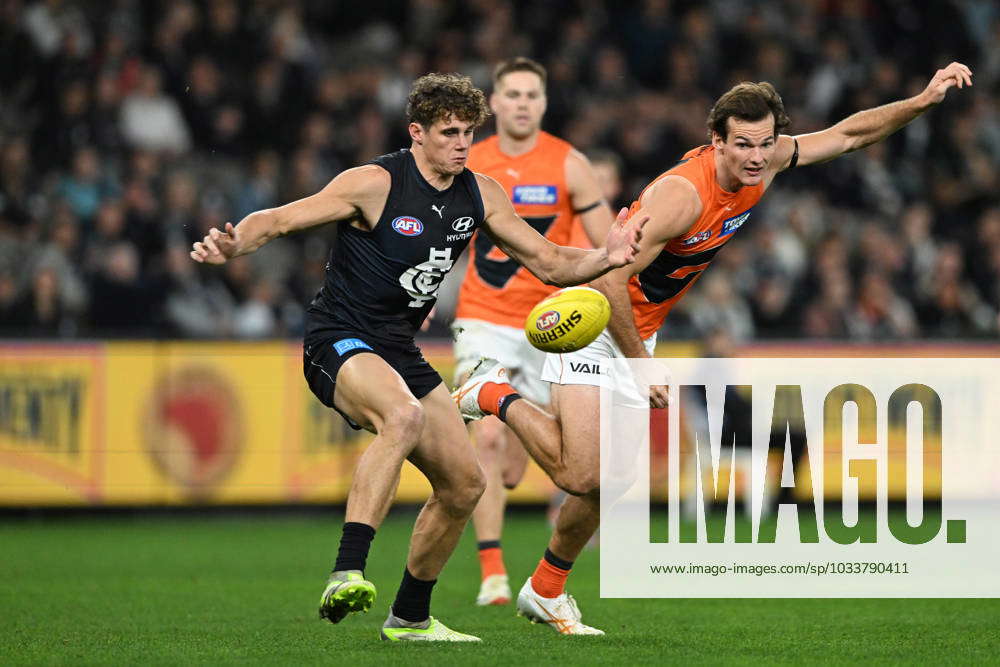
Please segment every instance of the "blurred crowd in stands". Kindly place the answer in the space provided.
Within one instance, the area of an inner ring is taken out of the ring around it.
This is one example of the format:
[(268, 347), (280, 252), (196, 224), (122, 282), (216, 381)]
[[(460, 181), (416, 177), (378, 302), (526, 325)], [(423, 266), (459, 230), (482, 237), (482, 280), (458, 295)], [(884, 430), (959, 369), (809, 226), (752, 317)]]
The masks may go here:
[[(827, 164), (783, 173), (738, 235), (667, 321), (663, 337), (685, 339), (724, 329), (736, 341), (805, 337), (859, 341), (997, 338), (1000, 280), (1000, 6), (993, 0), (739, 0), (602, 2), (595, 0), (375, 0), (369, 3), (293, 0), (0, 0), (0, 338), (197, 337), (268, 338), (300, 334), (303, 309), (321, 283), (334, 225), (281, 240), (223, 267), (204, 267), (188, 259), (189, 246), (213, 226), (314, 193), (343, 169), (409, 144), (403, 113), (410, 82), (427, 71), (459, 71), (488, 91), (492, 63), (514, 55), (531, 55), (549, 67), (547, 130), (572, 142), (598, 163), (612, 206), (622, 206), (688, 149), (706, 142), (705, 117), (714, 99), (740, 80), (770, 80), (782, 94), (796, 134), (822, 129), (854, 111), (919, 93), (937, 68), (957, 59), (974, 70), (974, 88), (951, 92), (944, 104), (883, 143)], [(451, 308), (443, 298), (433, 331), (442, 332)]]

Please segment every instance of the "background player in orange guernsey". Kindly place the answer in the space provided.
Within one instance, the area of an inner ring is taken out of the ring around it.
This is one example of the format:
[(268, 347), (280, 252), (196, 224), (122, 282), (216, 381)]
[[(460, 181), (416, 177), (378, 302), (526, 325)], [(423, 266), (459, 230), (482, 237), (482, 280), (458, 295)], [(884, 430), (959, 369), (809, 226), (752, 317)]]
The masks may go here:
[[(541, 130), (541, 122), (546, 109), (546, 70), (538, 63), (524, 57), (500, 62), (494, 70), (490, 107), (496, 117), (497, 134), (471, 147), (468, 168), (498, 180), (511, 199), (518, 214), (542, 235), (558, 245), (600, 245), (614, 219), (589, 161), (568, 143)], [(483, 356), (497, 359), (506, 367), (516, 391), (542, 407), (549, 403), (549, 384), (540, 380), (544, 354), (532, 347), (523, 334), (524, 321), (533, 306), (557, 288), (543, 283), (493, 244), (489, 236), (478, 233), (472, 242), (473, 252), (460, 290), (453, 329), (455, 333), (456, 378), (463, 379)], [(524, 474), (528, 456), (514, 434), (497, 419), (492, 416), (474, 424), (475, 440), (488, 485), (473, 514), (482, 575), (477, 605), (508, 604), (512, 597), (500, 545), (507, 488), (513, 488)]]
[[(651, 356), (656, 333), (671, 307), (683, 296), (723, 246), (750, 217), (752, 209), (779, 171), (822, 162), (879, 142), (943, 100), (949, 88), (972, 85), (970, 69), (955, 62), (936, 72), (920, 95), (852, 115), (824, 131), (793, 137), (780, 133), (790, 123), (780, 98), (770, 83), (741, 83), (717, 100), (707, 119), (711, 143), (687, 152), (681, 162), (653, 181), (632, 206), (631, 215), (648, 215), (638, 260), (626, 269), (613, 271), (591, 284), (607, 296), (613, 309), (608, 327), (594, 343), (575, 354), (547, 355), (543, 379), (552, 379), (552, 417), (524, 399), (505, 403), (505, 421), (519, 436), (527, 449), (559, 486), (574, 495), (563, 505), (552, 539), (536, 571), (523, 586), (518, 598), (519, 612), (569, 635), (600, 632), (581, 623), (578, 608), (562, 590), (571, 565), (599, 523), (599, 374), (590, 374), (601, 357), (618, 356), (642, 358)], [(486, 387), (492, 398), (500, 390), (511, 392), (498, 375), (499, 363), (483, 362), (456, 395), (466, 419), (482, 413), (476, 397), (477, 389)], [(666, 407), (666, 386), (651, 387), (649, 402), (655, 407)]]

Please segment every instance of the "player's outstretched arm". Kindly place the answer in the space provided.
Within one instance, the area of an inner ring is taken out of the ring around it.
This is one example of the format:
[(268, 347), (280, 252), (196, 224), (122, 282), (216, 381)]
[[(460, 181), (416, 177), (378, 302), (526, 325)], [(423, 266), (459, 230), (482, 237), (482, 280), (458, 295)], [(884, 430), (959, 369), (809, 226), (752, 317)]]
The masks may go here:
[(556, 245), (547, 240), (517, 215), (501, 186), (489, 177), (477, 174), (486, 214), (485, 231), (499, 248), (545, 283), (562, 287), (586, 283), (613, 269), (634, 262), (642, 235), (642, 229), (648, 218), (640, 215), (624, 226), (627, 210), (623, 212), (609, 230), (603, 247), (595, 250), (585, 250)]
[(219, 265), (231, 258), (253, 252), (275, 238), (329, 222), (363, 215), (371, 220), (378, 219), (391, 184), (388, 172), (373, 164), (343, 171), (318, 193), (276, 208), (260, 210), (248, 215), (236, 225), (227, 222), (223, 230), (212, 228), (202, 241), (195, 243), (190, 254), (195, 261)]
[(778, 172), (788, 167), (792, 158), (796, 139), (798, 143), (799, 154), (797, 165), (805, 165), (827, 161), (846, 153), (858, 150), (882, 140), (907, 124), (943, 100), (948, 90), (953, 87), (961, 88), (972, 85), (972, 71), (961, 63), (954, 62), (946, 67), (937, 71), (924, 90), (919, 95), (878, 107), (858, 112), (825, 130), (792, 138), (786, 135), (780, 137), (774, 161)]

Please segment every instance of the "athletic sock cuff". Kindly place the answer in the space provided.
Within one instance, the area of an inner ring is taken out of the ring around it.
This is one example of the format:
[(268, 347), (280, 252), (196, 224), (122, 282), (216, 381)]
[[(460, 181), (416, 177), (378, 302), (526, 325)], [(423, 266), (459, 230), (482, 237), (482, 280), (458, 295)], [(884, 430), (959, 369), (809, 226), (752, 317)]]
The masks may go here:
[(544, 555), (544, 560), (554, 567), (567, 571), (571, 570), (574, 561), (569, 561), (562, 559), (555, 555), (547, 548)]
[(432, 590), (437, 580), (421, 580), (414, 577), (406, 567), (404, 571), (403, 579), (392, 607), (392, 612), (394, 616), (410, 622), (419, 623), (429, 618), (429, 609)]
[(404, 570), (404, 585), (411, 586), (421, 590), (427, 590), (432, 589), (437, 582), (437, 579), (429, 580), (424, 580), (414, 577), (406, 567)]
[(499, 407), (496, 416), (502, 421), (506, 422), (506, 414), (511, 404), (512, 404), (517, 400), (522, 398), (521, 395), (515, 392), (502, 397), (499, 401)]
[(496, 548), (500, 548), (501, 544), (500, 540), (486, 540), (477, 542), (477, 548), (481, 551), (487, 549)]
[(366, 562), (372, 541), (375, 535), (375, 528), (369, 525), (357, 522), (348, 522), (344, 524), (336, 561), (332, 571), (356, 570), (365, 571)]
[(367, 524), (356, 522), (346, 522), (343, 527), (343, 534), (347, 535), (348, 534), (354, 535), (372, 540), (376, 533), (375, 528)]

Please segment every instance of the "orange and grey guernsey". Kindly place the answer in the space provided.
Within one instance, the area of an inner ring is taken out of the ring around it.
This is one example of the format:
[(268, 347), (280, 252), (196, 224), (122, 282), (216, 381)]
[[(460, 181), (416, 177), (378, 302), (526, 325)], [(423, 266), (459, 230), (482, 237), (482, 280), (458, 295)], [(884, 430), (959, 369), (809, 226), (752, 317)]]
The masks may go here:
[[(500, 150), (498, 137), (494, 136), (471, 147), (467, 168), (493, 178), (504, 188), (517, 213), (539, 233), (558, 245), (569, 245), (576, 218), (573, 211), (566, 182), (565, 165), (568, 153), (573, 149), (570, 144), (542, 130), (534, 148), (526, 153), (515, 157), (507, 155)], [(467, 318), (520, 328), (534, 305), (558, 288), (546, 285), (495, 246), (486, 233), (477, 233), (473, 239), (468, 267), (460, 289), (455, 318)]]
[[(709, 145), (693, 149), (684, 155), (679, 163), (659, 176), (649, 187), (667, 176), (679, 176), (689, 181), (696, 188), (703, 209), (696, 222), (680, 237), (670, 240), (655, 259), (641, 272), (630, 279), (628, 285), (635, 322), (641, 338), (647, 338), (659, 329), (670, 310), (696, 281), (721, 249), (749, 219), (753, 208), (764, 193), (765, 185), (745, 186), (734, 192), (725, 191), (716, 181), (715, 148)], [(641, 194), (639, 200), (632, 204), (630, 216), (640, 208)]]

